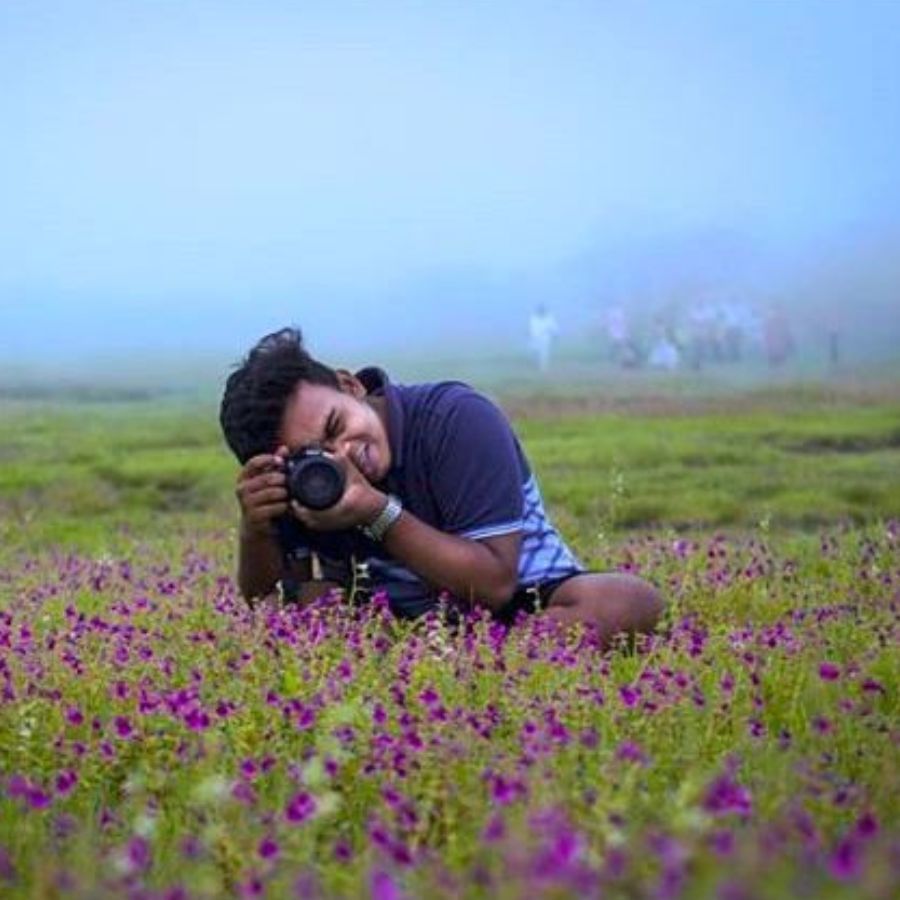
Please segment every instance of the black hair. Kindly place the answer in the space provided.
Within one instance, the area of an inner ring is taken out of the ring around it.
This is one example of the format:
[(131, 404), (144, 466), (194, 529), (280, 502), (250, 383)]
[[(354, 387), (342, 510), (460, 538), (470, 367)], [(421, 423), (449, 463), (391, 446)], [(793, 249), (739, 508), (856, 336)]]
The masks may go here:
[(304, 382), (340, 387), (336, 371), (316, 360), (304, 348), (302, 333), (298, 328), (288, 327), (262, 337), (227, 379), (220, 407), (220, 423), (226, 442), (242, 465), (257, 454), (275, 452), (286, 406), (299, 383)]

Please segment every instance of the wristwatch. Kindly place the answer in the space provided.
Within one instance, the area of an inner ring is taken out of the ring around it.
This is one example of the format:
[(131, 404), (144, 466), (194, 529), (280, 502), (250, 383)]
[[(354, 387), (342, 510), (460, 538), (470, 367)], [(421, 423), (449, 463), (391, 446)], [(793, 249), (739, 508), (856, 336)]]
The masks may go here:
[(362, 532), (370, 539), (377, 542), (381, 542), (388, 531), (402, 514), (403, 508), (401, 501), (394, 494), (389, 494), (385, 505), (376, 518), (369, 524), (361, 527)]

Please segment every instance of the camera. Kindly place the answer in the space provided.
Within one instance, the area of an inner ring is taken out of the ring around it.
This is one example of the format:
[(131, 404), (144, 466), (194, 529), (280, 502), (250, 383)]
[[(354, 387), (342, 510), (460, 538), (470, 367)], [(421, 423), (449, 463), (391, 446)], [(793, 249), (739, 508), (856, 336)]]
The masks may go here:
[(336, 504), (344, 494), (346, 480), (342, 466), (328, 455), (319, 446), (310, 445), (291, 454), (285, 461), (285, 472), (289, 497), (305, 507), (315, 510), (324, 510)]

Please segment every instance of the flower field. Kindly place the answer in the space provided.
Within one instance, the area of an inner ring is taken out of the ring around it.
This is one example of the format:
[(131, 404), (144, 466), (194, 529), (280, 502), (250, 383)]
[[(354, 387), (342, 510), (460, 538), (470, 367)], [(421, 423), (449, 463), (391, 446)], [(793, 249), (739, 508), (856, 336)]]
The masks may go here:
[(305, 609), (246, 610), (230, 578), (233, 535), (209, 531), (188, 546), (127, 538), (120, 554), (103, 556), (72, 550), (6, 551), (0, 571), (0, 893), (5, 897), (436, 897), (890, 897), (900, 891), (898, 655), (900, 632), (900, 524), (892, 521), (777, 538), (763, 528), (737, 536), (622, 535), (597, 564), (641, 574), (662, 587), (670, 603), (668, 621), (649, 641), (601, 654), (589, 632), (557, 632), (537, 615), (508, 630), (479, 615), (399, 625), (379, 601), (358, 608), (328, 597)]

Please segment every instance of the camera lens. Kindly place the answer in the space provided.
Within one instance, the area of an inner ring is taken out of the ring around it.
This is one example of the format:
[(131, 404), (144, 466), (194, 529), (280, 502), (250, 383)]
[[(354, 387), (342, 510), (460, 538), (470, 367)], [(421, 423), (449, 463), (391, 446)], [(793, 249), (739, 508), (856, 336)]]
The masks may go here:
[(345, 478), (342, 468), (330, 458), (317, 453), (303, 455), (293, 463), (289, 476), (288, 488), (291, 496), (304, 506), (316, 510), (326, 509), (336, 504), (343, 494), (345, 486)]

